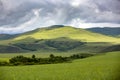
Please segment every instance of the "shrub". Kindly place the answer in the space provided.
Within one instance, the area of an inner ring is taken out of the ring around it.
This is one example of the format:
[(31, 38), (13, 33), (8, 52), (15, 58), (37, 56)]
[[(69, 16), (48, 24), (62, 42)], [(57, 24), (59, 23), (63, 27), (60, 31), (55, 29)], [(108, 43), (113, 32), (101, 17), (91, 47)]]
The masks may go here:
[[(34, 56), (33, 54), (31, 58), (30, 58), (22, 56), (18, 56), (14, 57), (9, 60), (10, 64), (15, 65), (29, 65), (42, 64), (47, 64), (58, 63), (69, 62), (73, 59), (78, 59), (85, 58), (90, 56), (94, 56), (91, 54), (75, 54), (69, 57), (55, 56), (52, 54), (50, 54), (49, 58), (36, 58), (35, 54)], [(6, 65), (7, 64), (5, 61), (4, 63), (0, 63), (0, 65)]]
[(32, 60), (29, 60), (31, 59), (23, 56), (22, 56), (18, 56), (14, 57), (9, 60), (11, 64), (12, 63), (16, 65), (19, 64), (17, 65), (21, 64), (24, 64)]
[(5, 66), (9, 65), (9, 63), (5, 61), (1, 61), (3, 62), (0, 62), (0, 66)]
[(75, 59), (80, 59), (88, 57), (93, 56), (93, 54), (89, 54), (83, 53), (85, 54), (74, 54), (71, 56), (70, 57), (70, 58)]
[(33, 55), (32, 54), (32, 58), (35, 58), (37, 56)]

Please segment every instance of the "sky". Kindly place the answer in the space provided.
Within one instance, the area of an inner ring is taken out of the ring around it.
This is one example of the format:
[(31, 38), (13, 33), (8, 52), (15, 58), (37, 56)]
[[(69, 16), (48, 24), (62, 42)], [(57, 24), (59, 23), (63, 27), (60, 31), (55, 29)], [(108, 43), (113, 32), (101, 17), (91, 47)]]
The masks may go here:
[(78, 28), (82, 28), (99, 27), (120, 27), (120, 0), (0, 0), (0, 34), (6, 33), (9, 34), (23, 33), (24, 32), (36, 29), (36, 28), (47, 27), (53, 25), (66, 25), (73, 26)]

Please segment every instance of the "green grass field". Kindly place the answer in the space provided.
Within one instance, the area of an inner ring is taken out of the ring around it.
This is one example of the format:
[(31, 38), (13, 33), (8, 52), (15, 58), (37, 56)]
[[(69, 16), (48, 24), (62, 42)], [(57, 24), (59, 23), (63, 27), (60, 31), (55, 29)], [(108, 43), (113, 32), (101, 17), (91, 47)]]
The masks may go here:
[(7, 61), (8, 63), (10, 58), (4, 58), (0, 57), (0, 62)]
[(40, 65), (21, 66), (4, 66), (0, 67), (0, 80), (120, 80), (119, 73), (120, 75), (120, 68), (119, 70), (120, 64), (120, 52), (111, 52), (109, 53), (108, 53), (91, 57), (88, 58), (75, 60), (71, 63), (52, 64)]

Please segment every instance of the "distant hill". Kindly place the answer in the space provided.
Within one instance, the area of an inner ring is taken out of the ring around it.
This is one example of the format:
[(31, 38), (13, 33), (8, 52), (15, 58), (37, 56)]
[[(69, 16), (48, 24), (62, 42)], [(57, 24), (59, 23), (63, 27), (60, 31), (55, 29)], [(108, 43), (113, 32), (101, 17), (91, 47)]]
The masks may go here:
[(120, 35), (120, 27), (110, 28), (111, 27), (107, 27), (101, 28), (97, 27), (95, 28), (89, 28), (85, 30), (87, 30), (98, 33), (106, 35), (118, 37), (116, 36)]
[(0, 40), (4, 40), (11, 39), (17, 36), (18, 35), (14, 35), (4, 34), (0, 34)]

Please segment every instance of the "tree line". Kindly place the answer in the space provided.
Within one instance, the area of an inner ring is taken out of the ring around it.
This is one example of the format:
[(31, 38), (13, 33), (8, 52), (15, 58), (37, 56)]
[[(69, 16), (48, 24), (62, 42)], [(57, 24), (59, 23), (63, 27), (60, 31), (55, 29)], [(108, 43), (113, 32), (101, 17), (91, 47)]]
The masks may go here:
[(50, 54), (48, 58), (38, 58), (34, 55), (33, 55), (30, 57), (26, 57), (21, 55), (19, 56), (14, 57), (10, 59), (9, 58), (9, 62), (0, 62), (0, 66), (10, 66), (25, 65), (31, 65), (46, 64), (50, 64), (61, 63), (68, 62), (72, 62), (72, 60), (76, 59), (80, 59), (88, 57), (93, 56), (93, 54), (74, 54), (68, 57), (56, 56), (52, 54)]

